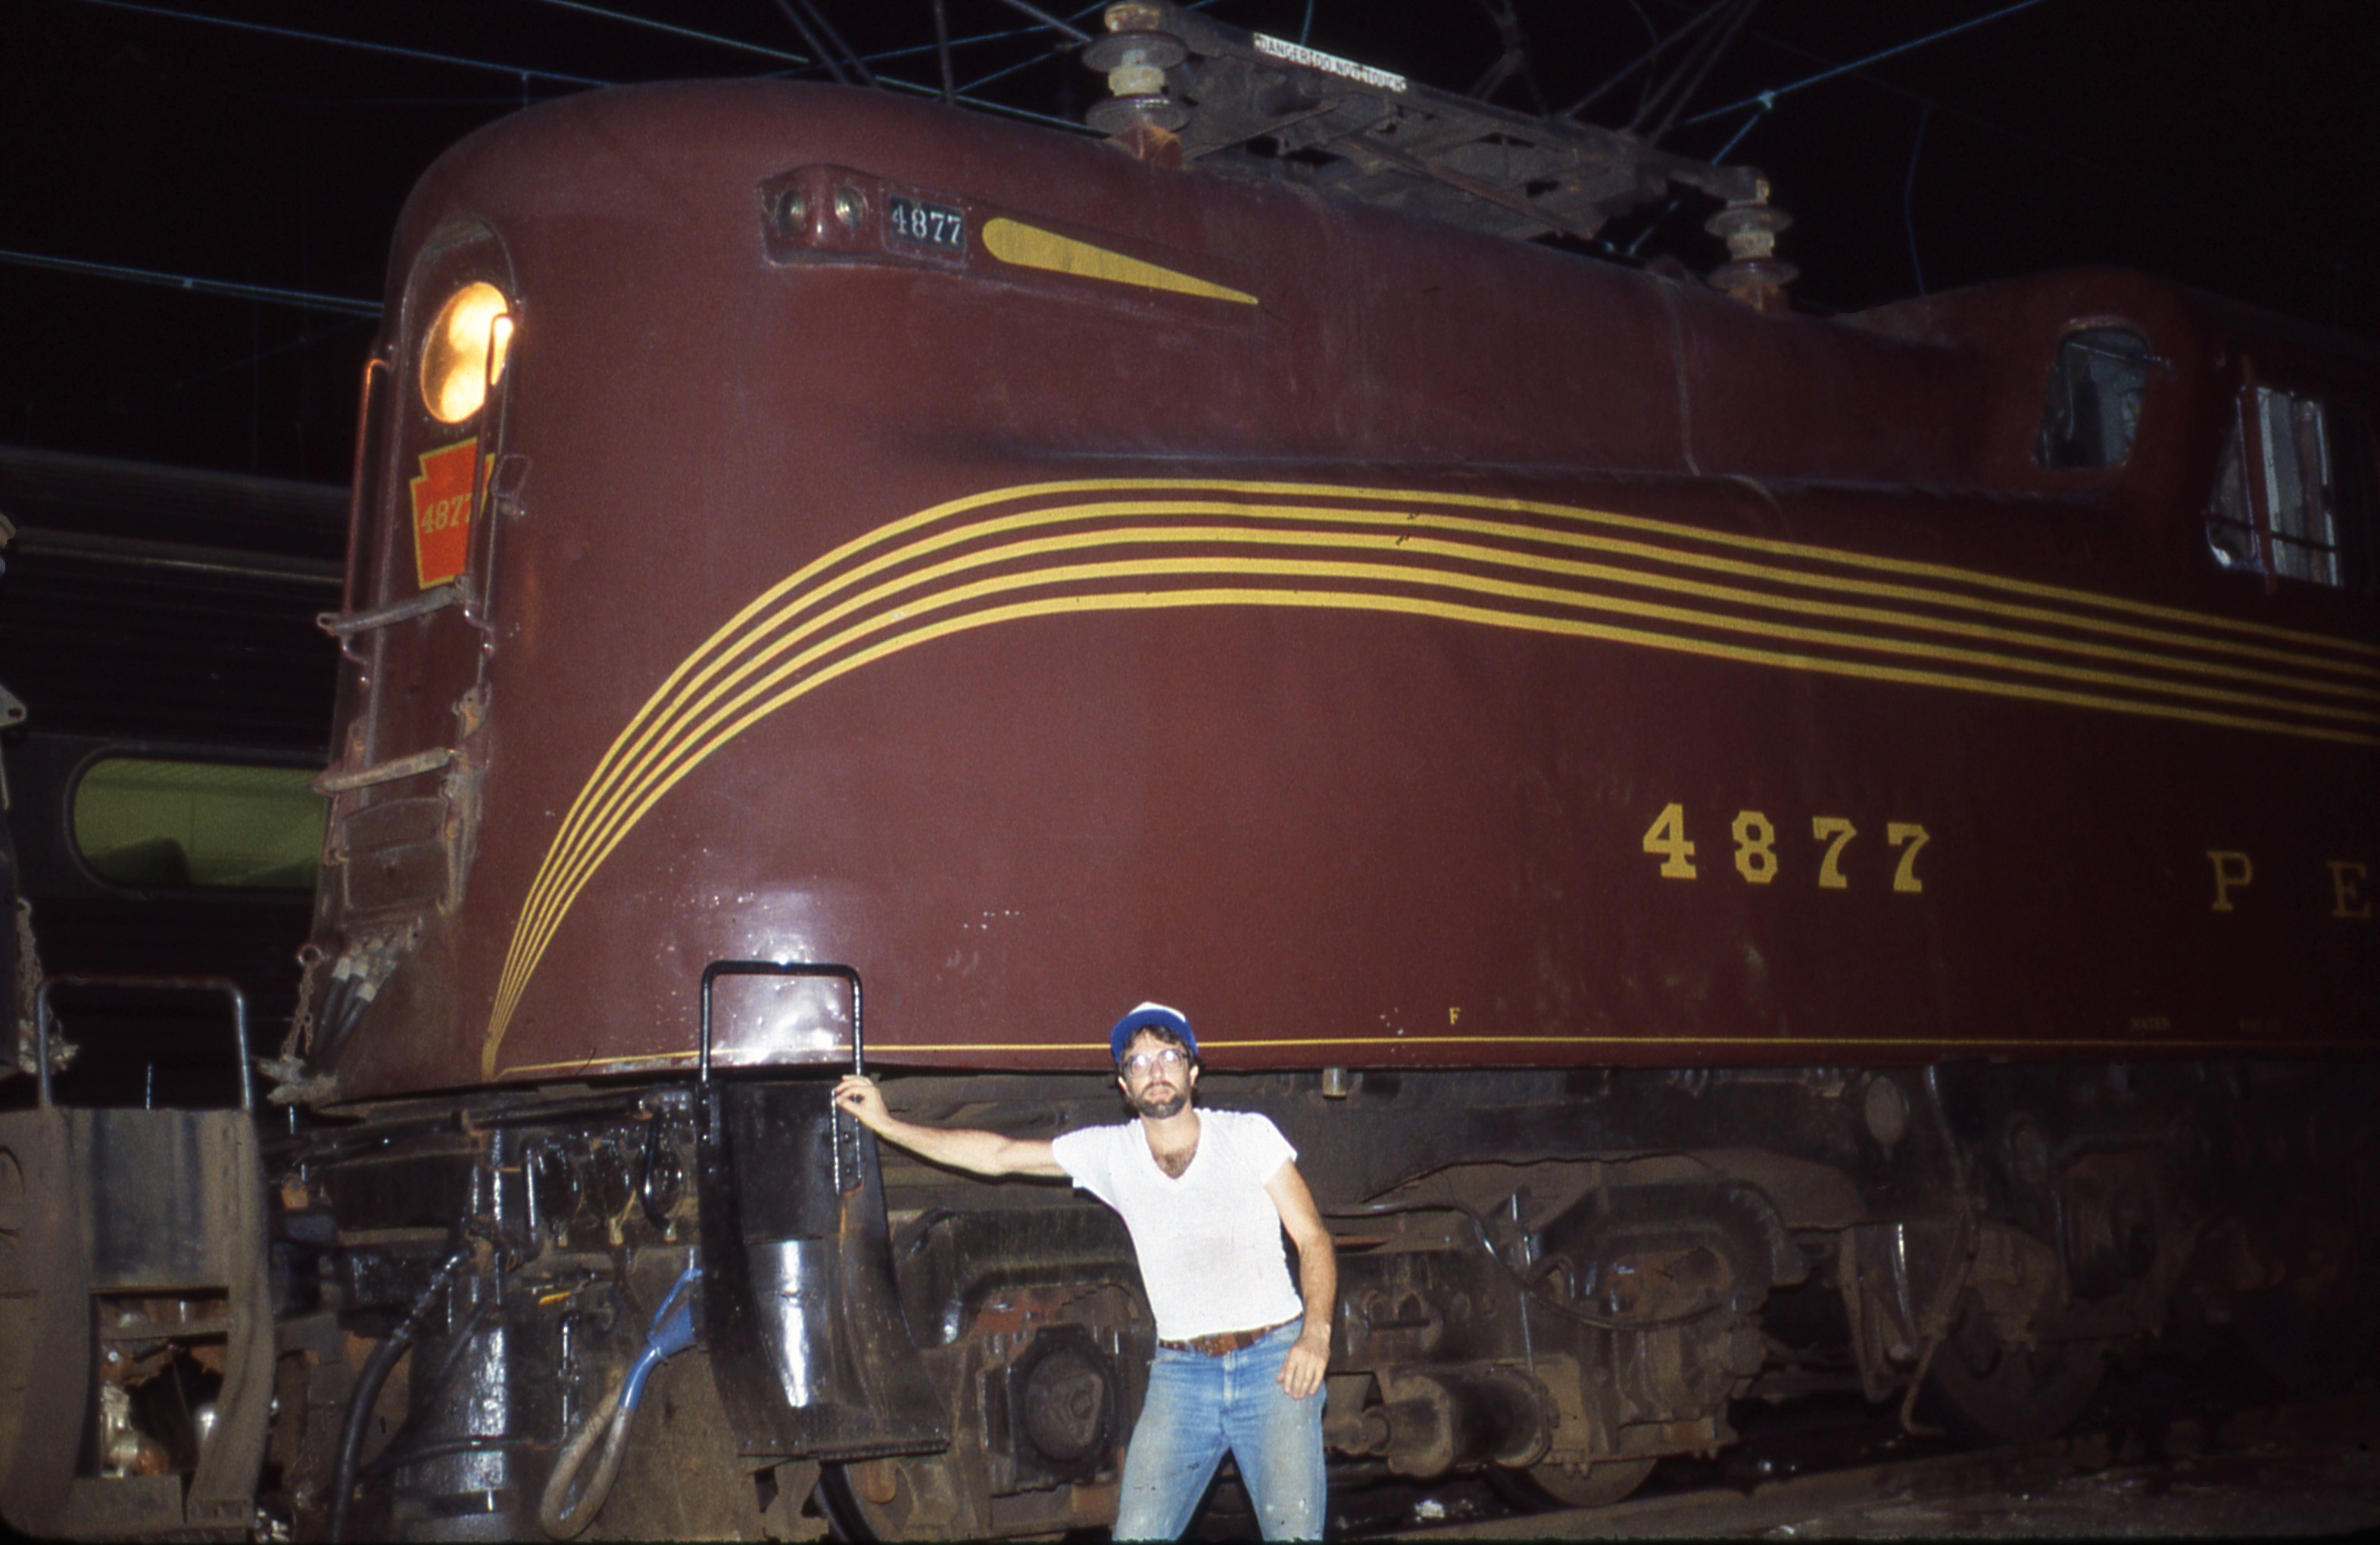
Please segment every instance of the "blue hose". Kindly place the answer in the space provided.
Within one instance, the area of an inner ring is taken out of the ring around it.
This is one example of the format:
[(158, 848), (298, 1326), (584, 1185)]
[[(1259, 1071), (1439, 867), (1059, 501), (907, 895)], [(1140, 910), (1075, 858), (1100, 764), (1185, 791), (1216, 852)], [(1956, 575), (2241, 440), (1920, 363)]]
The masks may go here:
[[(662, 1362), (696, 1343), (695, 1290), (702, 1271), (698, 1259), (690, 1259), (654, 1317), (644, 1347), (621, 1382), (609, 1392), (561, 1453), (540, 1500), (539, 1524), (552, 1539), (567, 1539), (579, 1533), (601, 1508), (618, 1473), (636, 1411), (652, 1372)], [(575, 1498), (569, 1494), (578, 1474), (600, 1442), (602, 1451), (594, 1476)]]

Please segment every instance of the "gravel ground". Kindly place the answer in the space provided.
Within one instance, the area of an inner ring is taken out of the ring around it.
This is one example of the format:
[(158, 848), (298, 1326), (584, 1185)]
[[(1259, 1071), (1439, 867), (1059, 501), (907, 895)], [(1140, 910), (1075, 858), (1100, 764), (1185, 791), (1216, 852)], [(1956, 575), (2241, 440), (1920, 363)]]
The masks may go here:
[(1415, 1538), (1626, 1539), (2066, 1539), (2380, 1537), (2380, 1400), (2366, 1394), (2330, 1401), (2240, 1412), (2210, 1435), (2196, 1420), (2175, 1420), (2158, 1435), (2155, 1454), (2137, 1434), (2116, 1443), (2101, 1432), (2024, 1448), (1947, 1455), (1803, 1476), (1740, 1490), (1716, 1489), (1646, 1498), (1596, 1511), (1500, 1517), (1416, 1531)]

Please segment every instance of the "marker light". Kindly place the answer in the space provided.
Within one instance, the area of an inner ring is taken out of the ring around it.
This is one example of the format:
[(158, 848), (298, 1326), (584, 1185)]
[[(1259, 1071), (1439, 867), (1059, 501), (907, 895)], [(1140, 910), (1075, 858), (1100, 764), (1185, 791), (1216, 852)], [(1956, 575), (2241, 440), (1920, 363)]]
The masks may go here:
[(513, 324), (505, 298), (495, 286), (482, 281), (467, 285), (445, 301), (428, 332), (420, 367), (420, 388), (427, 410), (442, 423), (457, 424), (479, 413), (490, 387), (501, 379)]

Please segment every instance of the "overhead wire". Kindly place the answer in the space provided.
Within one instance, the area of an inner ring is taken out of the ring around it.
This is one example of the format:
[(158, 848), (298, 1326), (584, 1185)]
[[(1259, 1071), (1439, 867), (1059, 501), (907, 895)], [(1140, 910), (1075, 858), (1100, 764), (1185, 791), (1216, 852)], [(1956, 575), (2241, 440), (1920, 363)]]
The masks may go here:
[[(106, 8), (509, 76), (591, 88), (615, 83), (601, 78), (145, 4), (139, 0), (81, 0)], [(1698, 126), (1748, 106), (1761, 107), (1728, 141), (1730, 149), (1780, 98), (2035, 6), (2044, 0), (2017, 0), (2012, 4), (1840, 65), (1762, 32), (1763, 41), (1827, 66), (1811, 75), (1683, 118), (1676, 127)], [(2093, 160), (1888, 81), (1872, 81), (1932, 111), (1938, 111), (2133, 189), (2263, 237), (2275, 244), (2329, 257), (2332, 253), (2289, 239)], [(282, 302), (299, 293), (18, 252), (0, 256), (3, 261), (150, 283), (197, 292)], [(545, 4), (801, 67), (820, 63), (797, 54), (577, 0), (540, 0)], [(933, 95), (1007, 116), (1081, 132), (1081, 126), (1068, 119), (966, 94), (1040, 60), (1036, 58), (1005, 67), (954, 91), (884, 77), (880, 83), (903, 91)], [(1564, 112), (1574, 115), (1739, 0), (1716, 0)], [(1026, 0), (998, 2), (1073, 41), (1085, 41), (1089, 34)], [(953, 48), (1014, 38), (1035, 30), (1021, 27), (951, 39)], [(352, 308), (371, 303), (327, 296), (295, 303)], [(1672, 118), (1691, 89), (1681, 94), (1664, 87), (1647, 105), (1670, 98)], [(911, 47), (851, 57), (856, 62), (878, 60), (923, 51)], [(1697, 84), (1717, 55), (1706, 46), (1694, 79)], [(1313, 5), (1307, 4), (1301, 36), (1311, 31)], [(1742, 28), (1749, 6), (1738, 11), (1730, 30)], [(1085, 17), (1099, 7), (1095, 4), (1075, 14)]]
[[(1670, 48), (1689, 36), (1705, 22), (1730, 5), (1734, 0), (1715, 1), (1668, 35), (1660, 34), (1639, 6), (1633, 7), (1654, 33), (1656, 41), (1650, 47), (1562, 111), (1560, 116), (1573, 118), (1614, 87), (1628, 79)], [(1638, 117), (1644, 113), (1646, 104), (1640, 100)]]
[(307, 94), (264, 90), (212, 79), (188, 71), (160, 65), (152, 67), (153, 79), (186, 90), (295, 107), (314, 108), (325, 107), (354, 111), (390, 107), (480, 108), (517, 105), (517, 94), (492, 95), (378, 96), (357, 94)]
[[(1642, 0), (1626, 0), (1629, 8), (1645, 28), (1649, 38), (1656, 43), (1659, 43), (1661, 34), (1658, 26), (1645, 9)], [(1640, 88), (1639, 107), (1641, 111), (1644, 92)]]
[(538, 0), (540, 4), (594, 16), (618, 22), (799, 66), (808, 66), (817, 62), (806, 56), (729, 36), (709, 32), (677, 24), (588, 3), (584, 0)]
[(159, 395), (168, 395), (314, 344), (350, 330), (374, 319), (361, 316), (352, 316), (329, 326), (309, 332), (289, 342), (258, 351), (238, 360), (181, 378), (159, 388)]
[(2039, 6), (2046, 0), (2017, 0), (2014, 4), (1831, 68), (1783, 86), (1773, 88), (1684, 120), (1688, 127), (1733, 112), (1761, 101), (1779, 98)]
[[(1673, 196), (1658, 213), (1642, 228), (1625, 249), (1620, 249), (1620, 255), (1633, 260), (1645, 239), (1682, 205), (1685, 195), (1682, 193)], [(1767, 116), (1774, 104), (1764, 103), (1708, 160), (1714, 164), (1721, 164), (1752, 130)]]
[(1623, 127), (1626, 131), (1634, 132), (1654, 116), (1662, 105), (1671, 101), (1677, 87), (1710, 55), (1712, 34), (1723, 29), (1727, 18), (1739, 12), (1743, 0), (1721, 0), (1706, 14), (1695, 18), (1680, 30), (1695, 34), (1682, 55), (1666, 72), (1641, 92), (1638, 108)]
[(946, 0), (931, 0), (931, 9), (935, 30), (937, 57), (943, 102), (947, 105), (953, 104), (956, 93), (955, 78), (946, 6)]
[(874, 87), (877, 83), (873, 73), (862, 56), (845, 41), (818, 0), (781, 0), (781, 4), (789, 3), (810, 17), (833, 48), (837, 51), (864, 85)]
[(1015, 61), (973, 79), (958, 90), (963, 92), (976, 91), (994, 82), (1047, 62), (1052, 55), (1047, 53), (1038, 53), (1024, 59)]
[[(976, 91), (994, 81), (1046, 62), (1050, 55), (1047, 54), (1035, 54), (977, 79), (959, 90), (962, 93)], [(1103, 8), (1106, 0), (1097, 0), (1075, 13), (1067, 20), (1077, 20)], [(1048, 29), (1022, 28), (1002, 35), (1012, 37), (1024, 35)]]
[[(1031, 35), (1044, 30), (1036, 24), (978, 33), (952, 39), (951, 45), (955, 49)], [(877, 50), (861, 56), (871, 65), (936, 51), (937, 43), (905, 45)], [(1098, 0), (1075, 14), (1073, 18), (1077, 20), (1101, 8), (1107, 0)]]
[(775, 0), (776, 8), (793, 24), (839, 83), (873, 87), (878, 84), (873, 74), (811, 0)]
[(809, 17), (783, 0), (774, 0), (777, 8), (793, 25), (838, 84), (852, 84), (843, 63), (826, 45), (821, 36), (812, 26)]
[[(2052, 144), (2010, 126), (1881, 77), (1863, 75), (1865, 83), (1942, 116), (2023, 147), (2045, 157), (2089, 172), (2113, 183), (2243, 234), (2253, 235), (2277, 247), (2324, 259), (2336, 259), (2336, 251), (2274, 234), (2268, 225), (2256, 224), (2064, 147)], [(1785, 54), (1828, 67), (1821, 75), (1828, 79), (1876, 61), (1872, 58), (1838, 66), (1815, 51), (1755, 29), (1746, 34)], [(1898, 53), (1932, 40), (1931, 36), (1884, 52)], [(1723, 115), (1726, 109), (1713, 109), (1688, 123)], [(1765, 92), (1730, 105), (1739, 107), (1761, 101)], [(1689, 0), (1667, 0), (1673, 9), (1685, 10)]]
[(347, 314), (362, 318), (377, 318), (382, 310), (379, 302), (361, 298), (213, 279), (185, 274), (0, 249), (0, 263), (120, 280), (199, 294), (286, 305)]
[[(1676, 124), (1678, 116), (1720, 58), (1724, 56), (1758, 5), (1760, 0), (1742, 0), (1737, 11), (1718, 27), (1715, 35), (1703, 50), (1700, 64), (1669, 100), (1660, 120), (1644, 136), (1647, 145), (1658, 145)], [(1680, 74), (1685, 73), (1682, 65)]]
[[(955, 97), (956, 103), (1002, 116), (1037, 123), (1079, 134), (1095, 133), (1080, 121), (1041, 113), (968, 94), (971, 88), (962, 88)], [(940, 99), (941, 93), (939, 87), (907, 80), (897, 77), (880, 73), (876, 77), (878, 83), (887, 88)]]
[(516, 66), (334, 34), (322, 33), (124, 0), (80, 0), (81, 4), (239, 30), (504, 74), (525, 80), (534, 79), (590, 87), (609, 86), (617, 82), (566, 72)]
[(1094, 42), (1091, 34), (1057, 17), (1027, 0), (998, 0), (1006, 7), (1034, 19), (1079, 44)]
[(1507, 81), (1517, 76), (1524, 85), (1539, 116), (1551, 116), (1530, 60), (1527, 42), (1513, 8), (1512, 0), (1476, 0), (1498, 30), (1502, 48), (1500, 55), (1466, 94), (1474, 100), (1490, 101)]

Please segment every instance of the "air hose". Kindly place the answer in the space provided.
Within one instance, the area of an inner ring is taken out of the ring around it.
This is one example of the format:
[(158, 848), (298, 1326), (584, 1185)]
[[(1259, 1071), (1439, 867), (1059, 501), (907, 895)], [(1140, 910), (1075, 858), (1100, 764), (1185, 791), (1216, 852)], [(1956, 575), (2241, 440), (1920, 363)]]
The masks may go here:
[(440, 1266), (391, 1333), (378, 1344), (363, 1368), (349, 1398), (334, 1474), (332, 1514), (328, 1539), (335, 1545), (344, 1540), (356, 1478), (357, 1466), (373, 1407), (396, 1361), (408, 1350), (436, 1303), (449, 1289), (456, 1274), (472, 1259), (470, 1250), (457, 1251)]
[[(695, 1344), (695, 1288), (702, 1272), (698, 1261), (691, 1259), (654, 1317), (644, 1347), (623, 1380), (608, 1393), (560, 1454), (539, 1505), (539, 1523), (550, 1538), (562, 1540), (577, 1536), (601, 1509), (621, 1466), (636, 1411), (651, 1373), (662, 1361)], [(574, 1498), (570, 1493), (582, 1467), (600, 1444), (601, 1452), (593, 1476)]]

